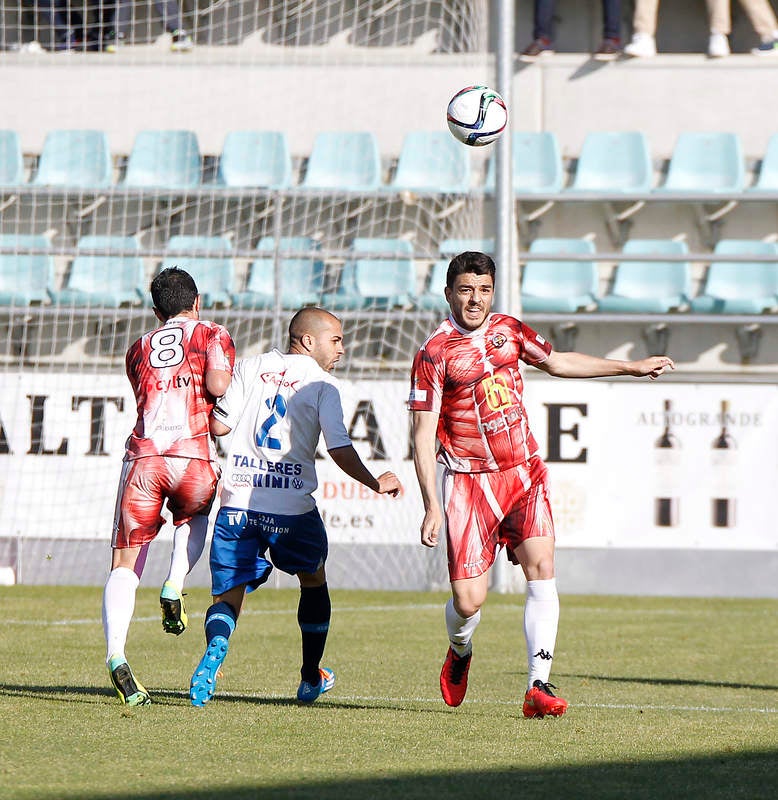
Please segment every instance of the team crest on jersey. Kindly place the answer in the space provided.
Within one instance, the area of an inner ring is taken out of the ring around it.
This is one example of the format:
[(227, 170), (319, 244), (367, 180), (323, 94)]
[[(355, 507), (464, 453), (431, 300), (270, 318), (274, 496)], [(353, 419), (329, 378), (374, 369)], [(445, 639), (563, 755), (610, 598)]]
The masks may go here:
[(496, 333), (491, 340), (492, 345), (497, 348), (501, 348), (507, 342), (507, 338), (504, 334), (500, 333)]

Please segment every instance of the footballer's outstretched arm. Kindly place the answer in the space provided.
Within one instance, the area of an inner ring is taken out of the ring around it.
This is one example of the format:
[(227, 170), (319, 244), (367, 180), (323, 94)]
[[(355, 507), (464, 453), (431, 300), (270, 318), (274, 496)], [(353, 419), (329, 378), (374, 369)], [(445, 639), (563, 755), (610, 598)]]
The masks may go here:
[(402, 489), (402, 485), (394, 473), (387, 471), (375, 478), (365, 465), (352, 445), (336, 448), (327, 451), (341, 470), (351, 477), (379, 494), (390, 494), (396, 497)]
[(674, 362), (668, 356), (653, 356), (640, 360), (633, 361), (603, 358), (582, 353), (552, 351), (546, 360), (536, 365), (539, 369), (553, 376), (567, 378), (613, 377), (623, 375), (655, 379), (666, 371), (675, 368)]

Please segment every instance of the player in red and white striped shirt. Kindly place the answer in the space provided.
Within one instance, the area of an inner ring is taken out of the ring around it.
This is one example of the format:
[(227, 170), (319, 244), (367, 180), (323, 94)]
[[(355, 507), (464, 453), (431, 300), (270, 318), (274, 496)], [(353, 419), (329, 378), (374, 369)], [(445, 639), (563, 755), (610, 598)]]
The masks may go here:
[(215, 402), (229, 386), (235, 355), (235, 345), (224, 326), (199, 320), (200, 300), (194, 280), (186, 271), (175, 267), (161, 271), (150, 284), (155, 314), (163, 325), (138, 339), (126, 354), (126, 371), (137, 401), (137, 422), (127, 441), (117, 500), (112, 539), (112, 565), (103, 594), (103, 618), (107, 649), (106, 660), (114, 687), (121, 701), (133, 706), (149, 703), (149, 695), (130, 670), (124, 652), (137, 589), (144, 568), (148, 547), (164, 523), (161, 513), (165, 501), (175, 528), (170, 568), (160, 596), (164, 631), (178, 635), (186, 628), (187, 619), (182, 600), (183, 581), (201, 555), (206, 537), (208, 516), (214, 499), (220, 473), (214, 444), (209, 431), (209, 416)]
[[(450, 646), (439, 679), (445, 703), (457, 707), (465, 697), (473, 637), (487, 593), (489, 569), (503, 545), (512, 563), (521, 565), (528, 583), (524, 622), (529, 674), (522, 712), (527, 717), (564, 714), (568, 702), (554, 695), (549, 680), (558, 624), (559, 604), (554, 571), (554, 528), (548, 496), (546, 468), (529, 427), (523, 402), (523, 385), (520, 361), (559, 377), (647, 376), (653, 379), (674, 366), (670, 357), (658, 356), (636, 361), (604, 359), (574, 352), (556, 352), (540, 335), (514, 317), (492, 312), (495, 266), (489, 255), (469, 251), (456, 256), (449, 265), (445, 294), (452, 313), (423, 344), (414, 358), (409, 406), (413, 414), (414, 461), (425, 510), (420, 539), (425, 546), (435, 547), (445, 514), (449, 572), (453, 594), (445, 609)], [(436, 461), (444, 465), (441, 508), (436, 483)]]

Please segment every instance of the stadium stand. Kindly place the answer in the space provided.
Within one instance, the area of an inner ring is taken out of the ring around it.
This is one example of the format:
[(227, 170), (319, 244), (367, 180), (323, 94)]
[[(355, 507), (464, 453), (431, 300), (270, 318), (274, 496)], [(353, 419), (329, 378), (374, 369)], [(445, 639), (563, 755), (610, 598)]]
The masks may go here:
[(219, 161), (217, 181), (227, 187), (238, 188), (252, 187), (275, 189), (285, 189), (292, 185), (292, 163), (287, 138), (283, 132), (273, 131), (234, 131), (227, 134)]
[(0, 306), (28, 306), (50, 302), (55, 283), (55, 268), (52, 253), (25, 253), (24, 250), (46, 250), (50, 248), (49, 240), (43, 235), (0, 235), (0, 247), (18, 252), (0, 252)]
[(447, 131), (411, 131), (405, 136), (399, 156), (395, 173), (388, 189), (394, 191), (406, 191), (436, 193), (464, 193), (469, 190), (471, 177), (470, 157), (467, 148), (462, 147)]
[(47, 134), (32, 183), (37, 186), (68, 188), (101, 189), (111, 186), (113, 179), (113, 169), (107, 133), (97, 130), (54, 130)]
[(377, 141), (373, 132), (364, 132), (332, 131), (317, 134), (310, 154), (301, 188), (305, 190), (321, 190), (354, 192), (373, 191), (379, 189), (382, 183), (382, 167)]
[(183, 266), (194, 277), (201, 295), (201, 301), (204, 308), (230, 305), (232, 292), (235, 286), (235, 267), (230, 240), (225, 236), (209, 236), (177, 235), (170, 238), (166, 247), (167, 255), (160, 265), (159, 270), (174, 266)]
[(180, 130), (146, 130), (138, 132), (129, 157), (123, 185), (129, 188), (155, 188), (173, 190), (196, 188), (201, 183), (201, 156), (196, 134), (192, 131)]
[(18, 186), (24, 182), (24, 162), (19, 137), (16, 131), (8, 130), (0, 130), (0, 187), (13, 187)]

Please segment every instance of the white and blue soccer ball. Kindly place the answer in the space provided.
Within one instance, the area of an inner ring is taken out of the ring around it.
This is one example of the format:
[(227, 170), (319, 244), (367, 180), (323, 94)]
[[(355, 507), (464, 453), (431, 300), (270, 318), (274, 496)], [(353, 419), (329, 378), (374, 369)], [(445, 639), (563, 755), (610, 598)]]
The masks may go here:
[(464, 88), (456, 93), (449, 102), (447, 110), (447, 121), (450, 132), (458, 140), (469, 146), (483, 146), (496, 140), (502, 133), (507, 125), (508, 115), (506, 104), (500, 94), (487, 86), (477, 85)]

